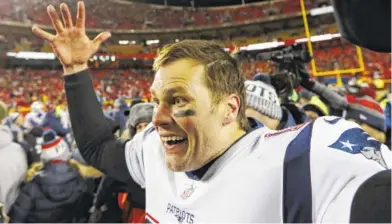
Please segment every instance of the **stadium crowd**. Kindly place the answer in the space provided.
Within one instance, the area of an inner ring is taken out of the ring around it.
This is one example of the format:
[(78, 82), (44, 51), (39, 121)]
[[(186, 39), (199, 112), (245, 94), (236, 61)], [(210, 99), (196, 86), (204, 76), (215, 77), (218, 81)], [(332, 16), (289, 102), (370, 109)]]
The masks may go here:
[[(213, 25), (218, 25), (226, 23), (239, 23), (263, 18), (274, 15), (296, 13), (300, 12), (300, 8), (299, 1), (275, 1), (264, 3), (257, 3), (238, 6), (211, 8), (176, 7), (168, 6), (161, 6), (139, 3), (130, 3), (113, 0), (85, 0), (86, 5), (91, 10), (87, 16), (87, 22), (86, 26), (89, 28), (114, 29), (157, 29), (178, 28)], [(16, 0), (6, 0), (1, 2), (0, 19), (11, 21), (17, 21), (25, 23), (34, 23), (50, 25), (50, 20), (46, 13), (46, 7), (50, 4), (57, 4), (58, 2), (51, 0), (34, 0), (30, 1)], [(328, 1), (322, 0), (309, 0), (305, 2), (308, 9), (328, 4)], [(64, 2), (69, 3), (71, 12), (76, 12), (76, 7), (72, 4), (73, 0), (67, 0)], [(120, 21), (115, 18), (122, 18)]]
[[(77, 74), (63, 77), (63, 71), (51, 69), (33, 69), (22, 66), (18, 68), (0, 69), (0, 223), (70, 223), (140, 223), (152, 218), (146, 212), (146, 192), (135, 182), (125, 182), (121, 177), (122, 172), (107, 176), (117, 167), (117, 163), (108, 165), (102, 169), (90, 161), (105, 161), (103, 148), (107, 142), (111, 142), (106, 149), (111, 147), (113, 151), (120, 147), (123, 153), (129, 145), (138, 143), (126, 141), (135, 137), (135, 141), (149, 134), (145, 130), (152, 131), (150, 123), (162, 125), (165, 121), (157, 120), (157, 101), (150, 92), (155, 77), (153, 69), (92, 69), (81, 71)], [(256, 57), (239, 58), (236, 54), (229, 55), (220, 48), (219, 53), (237, 67), (233, 72), (244, 76), (245, 119), (249, 121), (249, 133), (256, 130), (267, 129), (266, 138), (298, 130), (309, 124), (320, 123), (321, 116), (327, 124), (335, 124), (341, 120), (350, 127), (341, 135), (348, 139), (341, 149), (351, 149), (360, 142), (350, 142), (346, 134), (364, 135), (374, 145), (390, 149), (391, 143), (391, 111), (392, 95), (390, 86), (391, 60), (390, 55), (363, 49), (364, 72), (344, 75), (343, 79), (332, 83), (326, 81), (325, 77), (312, 76), (310, 64), (296, 63), (294, 81), (282, 84), (274, 73), (276, 64), (260, 60)], [(246, 21), (282, 13), (296, 13), (300, 10), (298, 1), (277, 1), (233, 7), (213, 8), (183, 8), (123, 2), (112, 0), (85, 0), (88, 11), (86, 22), (87, 28), (138, 29), (177, 28)], [(319, 71), (341, 70), (360, 67), (356, 52), (352, 45), (339, 39), (328, 43), (317, 42), (314, 47), (315, 64)], [(51, 24), (45, 8), (54, 0), (37, 1), (6, 0), (0, 3), (0, 19), (30, 23)], [(380, 163), (376, 167), (390, 168), (389, 160), (377, 160), (379, 155), (369, 149), (364, 154), (367, 159)], [(179, 222), (193, 223), (193, 217), (169, 206), (166, 213), (172, 211)], [(83, 133), (74, 129), (75, 124), (81, 129), (84, 124), (98, 129)], [(183, 41), (176, 45), (198, 44), (213, 48), (204, 41)], [(205, 67), (220, 66), (216, 74), (233, 65), (222, 66), (214, 60)], [(195, 111), (189, 110), (175, 115), (176, 119), (194, 115)], [(192, 195), (194, 190), (192, 185), (181, 194), (183, 200)], [(98, 156), (85, 150), (94, 146), (103, 149)], [(75, 105), (81, 102), (87, 104), (79, 106), (89, 113), (76, 117), (84, 111), (75, 111)], [(70, 0), (64, 0), (70, 7), (72, 14), (76, 12), (76, 5)], [(90, 110), (90, 106), (95, 108), (95, 99), (99, 105), (98, 115)], [(95, 122), (100, 111), (104, 114), (101, 125)], [(305, 1), (310, 6), (317, 4), (325, 4), (325, 1)], [(197, 175), (187, 171), (189, 179), (197, 180)], [(183, 140), (174, 138), (167, 141), (175, 144)], [(97, 137), (102, 138), (102, 145), (96, 146)], [(90, 82), (95, 95), (89, 94)], [(286, 81), (292, 75), (285, 71)], [(84, 82), (89, 72), (92, 78)], [(86, 95), (71, 95), (78, 91)]]
[[(3, 70), (0, 79), (1, 89), (0, 93), (1, 103), (0, 112), (2, 123), (13, 131), (3, 133), (12, 135), (13, 141), (23, 146), (23, 152), (26, 153), (29, 164), (20, 168), (18, 181), (27, 185), (21, 189), (19, 197), (14, 196), (16, 201), (12, 208), (5, 208), (12, 220), (19, 222), (86, 222), (90, 220), (98, 222), (124, 222), (141, 220), (144, 216), (144, 204), (126, 196), (127, 188), (120, 183), (107, 177), (103, 178), (100, 172), (88, 166), (77, 152), (70, 126), (61, 72), (57, 70), (24, 70), (20, 69), (10, 70)], [(268, 128), (279, 130), (300, 124), (310, 119), (314, 120), (321, 116), (336, 115), (358, 122), (369, 134), (380, 141), (390, 145), (391, 91), (384, 88), (384, 83), (377, 88), (375, 80), (358, 74), (345, 82), (344, 86), (328, 87), (330, 91), (335, 91), (354, 108), (340, 109), (336, 112), (333, 100), (328, 100), (303, 88), (296, 89), (292, 101), (302, 113), (298, 118), (297, 112), (283, 104), (278, 104), (278, 109), (282, 115), (275, 117), (271, 111), (271, 99), (255, 96), (249, 91), (247, 99), (250, 117), (254, 117), (262, 123), (270, 124), (269, 119), (278, 121)], [(101, 102), (104, 113), (113, 124), (114, 132), (123, 137), (131, 136), (139, 130), (152, 119), (152, 107), (148, 103), (151, 99), (148, 90), (152, 81), (151, 71), (135, 70), (92, 70), (93, 82), (98, 101)], [(248, 76), (248, 85), (258, 85), (278, 97), (267, 75), (258, 74), (264, 67), (258, 67), (255, 61)], [(50, 211), (57, 211), (51, 217), (39, 212), (42, 206), (56, 206), (52, 203), (59, 204)], [(40, 200), (35, 211), (23, 204), (32, 200)], [(73, 207), (72, 220), (61, 215), (70, 212), (62, 204), (68, 204)], [(64, 193), (64, 198), (59, 198), (44, 192), (56, 190)], [(60, 168), (52, 161), (69, 160), (67, 167)], [(36, 187), (46, 187), (42, 193), (30, 195)], [(379, 118), (381, 123), (377, 120), (359, 117), (359, 114)], [(65, 142), (63, 145), (51, 144), (58, 138)], [(50, 174), (45, 178), (39, 178), (39, 173), (44, 171)], [(65, 148), (59, 153), (51, 154), (50, 150)], [(257, 105), (252, 104), (252, 97), (260, 98)], [(79, 188), (71, 187), (72, 191), (65, 189), (72, 184), (78, 184)], [(53, 180), (54, 176), (58, 176), (55, 182), (48, 185), (47, 181)], [(37, 140), (43, 137), (44, 142), (40, 147)], [(257, 81), (250, 81), (251, 75), (255, 75)], [(57, 130), (54, 138), (52, 132), (47, 130)], [(71, 179), (63, 180), (69, 174)], [(260, 105), (269, 105), (268, 108)]]

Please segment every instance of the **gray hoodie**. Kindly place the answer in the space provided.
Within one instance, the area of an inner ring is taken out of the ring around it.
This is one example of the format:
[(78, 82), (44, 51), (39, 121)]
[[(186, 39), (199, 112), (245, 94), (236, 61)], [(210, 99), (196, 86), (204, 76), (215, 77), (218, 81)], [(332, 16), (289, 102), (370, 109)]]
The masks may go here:
[(26, 154), (22, 147), (18, 144), (13, 142), (13, 138), (12, 131), (6, 126), (0, 125), (0, 201), (4, 206), (5, 210), (8, 214), (10, 208), (15, 201), (18, 195), (19, 191), (19, 186), (24, 179), (25, 174), (27, 170), (27, 159)]

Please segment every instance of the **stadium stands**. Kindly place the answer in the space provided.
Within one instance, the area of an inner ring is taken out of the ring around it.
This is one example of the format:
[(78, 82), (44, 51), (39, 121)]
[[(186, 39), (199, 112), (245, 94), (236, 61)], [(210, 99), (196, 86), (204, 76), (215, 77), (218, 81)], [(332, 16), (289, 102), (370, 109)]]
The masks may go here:
[[(243, 23), (262, 18), (268, 18), (278, 14), (283, 15), (298, 14), (300, 10), (299, 1), (283, 0), (271, 1), (244, 5), (209, 8), (189, 8), (166, 6), (161, 6), (139, 3), (133, 3), (117, 0), (85, 0), (88, 11), (86, 22), (88, 28), (99, 28), (115, 30), (146, 29), (152, 30), (173, 28), (202, 27), (232, 23)], [(0, 77), (0, 97), (11, 103), (11, 96), (18, 101), (18, 104), (29, 103), (33, 98), (44, 97), (57, 102), (64, 98), (62, 86), (59, 70), (2, 70), (0, 73), (5, 75)], [(95, 86), (105, 100), (112, 100), (119, 96), (130, 97), (138, 92), (145, 98), (149, 98), (148, 89), (152, 79), (151, 71), (143, 70), (94, 70)], [(0, 20), (5, 21), (17, 21), (26, 24), (36, 23), (50, 25), (50, 20), (46, 12), (46, 6), (52, 4), (58, 7), (61, 1), (67, 3), (73, 13), (77, 10), (73, 0), (60, 1), (56, 0), (2, 0), (0, 4)], [(354, 47), (348, 44), (334, 45), (315, 43), (315, 55), (314, 55), (318, 71), (329, 71), (336, 68), (341, 69), (358, 68), (358, 61)], [(288, 29), (282, 29), (277, 32), (265, 32), (261, 35), (244, 35), (234, 36), (228, 40), (222, 36), (218, 39), (225, 47), (241, 46), (275, 40), (286, 41), (304, 37), (304, 28)], [(18, 34), (5, 34), (0, 37), (0, 48), (5, 52), (34, 51), (51, 52), (51, 47), (43, 41), (33, 36), (26, 36)], [(155, 46), (147, 46), (139, 43), (127, 45), (109, 41), (99, 50), (103, 53), (114, 54), (121, 57), (130, 58), (134, 57), (144, 59), (147, 52), (152, 58), (156, 48), (166, 43), (162, 42)], [(366, 69), (369, 73), (373, 70), (378, 70), (384, 79), (390, 79), (391, 72), (390, 67), (391, 60), (389, 55), (381, 54), (364, 50), (363, 55)], [(250, 79), (258, 70), (267, 73), (273, 68), (270, 63), (251, 60), (241, 64), (242, 73)], [(336, 24), (325, 24), (321, 22), (317, 28), (311, 30), (311, 35), (315, 35), (327, 33), (338, 33)], [(327, 3), (322, 0), (305, 0), (308, 9)], [(120, 89), (128, 91), (123, 93)]]
[[(65, 98), (61, 74), (62, 70), (47, 70), (1, 69), (0, 72), (0, 97), (6, 103), (17, 106), (29, 106), (31, 102), (37, 100), (48, 101), (54, 105), (64, 103)], [(143, 70), (132, 70), (93, 70), (94, 84), (98, 94), (103, 101), (109, 102), (119, 97), (129, 98), (133, 96), (138, 95), (145, 99), (149, 99), (150, 97), (148, 90), (151, 84), (153, 77), (151, 71)]]
[[(87, 28), (120, 29), (161, 29), (174, 28), (195, 27), (224, 24), (227, 23), (241, 23), (280, 14), (300, 13), (299, 1), (276, 1), (235, 6), (210, 8), (200, 8), (194, 9), (190, 7), (184, 7), (161, 6), (139, 3), (132, 3), (115, 0), (85, 0), (86, 6), (89, 10), (86, 21)], [(3, 0), (0, 4), (0, 19), (4, 21), (18, 21), (24, 23), (35, 23), (49, 25), (50, 20), (46, 12), (46, 8), (50, 3), (58, 7), (60, 1), (54, 0), (31, 0), (27, 1), (17, 0)], [(71, 12), (76, 12), (76, 5), (70, 0), (61, 1), (69, 4)], [(313, 0), (306, 2), (308, 8), (316, 7), (319, 1)]]

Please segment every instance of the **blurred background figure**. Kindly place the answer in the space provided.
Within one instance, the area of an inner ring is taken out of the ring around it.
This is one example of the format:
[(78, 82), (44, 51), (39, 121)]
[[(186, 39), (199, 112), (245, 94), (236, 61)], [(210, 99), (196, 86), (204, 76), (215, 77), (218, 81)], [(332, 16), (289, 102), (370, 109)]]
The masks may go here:
[(41, 157), (43, 166), (37, 165), (32, 169), (37, 172), (29, 177), (27, 183), (21, 189), (21, 191), (10, 213), (11, 222), (50, 222), (54, 223), (63, 222), (74, 222), (83, 221), (83, 217), (87, 215), (92, 196), (87, 194), (87, 186), (84, 180), (79, 173), (77, 169), (70, 166), (67, 161), (71, 158), (71, 152), (68, 146), (61, 137), (60, 137), (52, 130), (46, 130), (42, 136), (42, 150)]
[[(4, 215), (8, 214), (19, 193), (19, 189), (22, 182), (27, 169), (27, 157), (22, 147), (18, 144), (13, 141), (13, 133), (7, 126), (1, 125), (0, 126), (0, 203), (2, 207), (1, 211)], [(8, 109), (4, 103), (0, 100), (0, 123), (7, 117)]]
[(153, 112), (154, 108), (154, 104), (150, 103), (139, 103), (130, 108), (129, 117), (128, 121), (127, 122), (127, 130), (129, 134), (128, 134), (127, 138), (128, 138), (132, 139), (135, 134), (141, 132), (152, 120)]
[(386, 141), (386, 119), (383, 111), (378, 102), (369, 97), (364, 97), (360, 98), (353, 99), (349, 102), (350, 104), (348, 109), (344, 112), (343, 118), (358, 123), (361, 127), (364, 130), (372, 137), (383, 143), (387, 142)]
[(319, 96), (305, 89), (300, 90), (300, 95), (299, 104), (303, 109), (307, 115), (309, 119), (313, 121), (322, 116), (328, 116), (329, 114), (329, 109), (327, 105), (319, 98)]
[[(154, 78), (152, 66), (157, 51), (167, 44), (175, 43), (185, 39), (202, 39), (216, 41), (237, 60), (240, 70), (246, 80), (246, 112), (253, 128), (267, 127), (274, 130), (281, 130), (312, 121), (318, 117), (330, 115), (354, 121), (373, 137), (391, 147), (391, 94), (390, 1), (382, 0), (304, 0), (310, 39), (306, 38), (305, 22), (301, 16), (301, 0), (209, 0), (203, 1), (159, 0), (84, 0), (87, 8), (86, 31), (89, 36), (96, 35), (96, 29), (105, 29), (113, 31), (113, 35), (88, 61), (97, 100), (114, 133), (125, 140), (132, 138), (151, 122), (154, 107), (149, 89)], [(62, 1), (48, 0), (39, 1), (1, 0), (0, 5), (0, 130), (0, 205), (5, 217), (11, 215), (10, 222), (87, 222), (89, 218), (93, 222), (144, 222), (144, 191), (102, 176), (102, 172), (93, 168), (81, 157), (74, 139), (63, 83), (61, 65), (51, 49), (50, 44), (34, 36), (31, 31), (31, 25), (51, 26), (51, 21), (47, 13), (47, 7), (50, 3), (57, 9)], [(72, 12), (77, 12), (76, 4), (68, 4)], [(12, 212), (10, 210), (18, 195), (20, 196)], [(54, 211), (45, 213), (46, 206), (50, 206)], [(91, 213), (85, 213), (85, 209), (92, 206)], [(22, 185), (22, 194), (17, 193)], [(40, 206), (33, 207), (33, 202)]]
[(38, 101), (36, 101), (32, 103), (30, 107), (31, 110), (32, 111), (27, 114), (26, 115), (23, 126), (25, 130), (26, 129), (29, 130), (35, 127), (41, 126), (41, 125), (43, 122), (46, 114), (45, 107), (43, 103)]

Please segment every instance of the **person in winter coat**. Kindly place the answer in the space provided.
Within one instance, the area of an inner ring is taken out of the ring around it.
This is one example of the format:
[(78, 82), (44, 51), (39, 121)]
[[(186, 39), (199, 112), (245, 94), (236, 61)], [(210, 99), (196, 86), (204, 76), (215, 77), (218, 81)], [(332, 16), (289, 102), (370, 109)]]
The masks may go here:
[(119, 136), (121, 136), (121, 135), (126, 128), (127, 117), (126, 117), (125, 113), (128, 109), (128, 107), (124, 99), (120, 98), (119, 98), (115, 100), (114, 104), (114, 108), (112, 113), (112, 117), (111, 117), (116, 123), (120, 125), (120, 129)]
[(67, 162), (71, 156), (71, 152), (65, 142), (52, 130), (44, 131), (43, 137), (38, 142), (43, 141), (42, 147), (41, 158), (44, 164), (42, 170), (37, 173), (29, 183), (22, 187), (20, 194), (12, 208), (10, 215), (10, 221), (14, 223), (28, 223), (49, 222), (54, 223), (61, 222), (65, 223), (70, 222), (82, 222), (80, 218), (86, 215), (91, 204), (92, 196), (86, 194), (87, 187), (85, 181), (80, 175), (77, 169), (70, 166)]
[(25, 173), (27, 169), (27, 157), (25, 152), (23, 148), (18, 144), (13, 142), (13, 138), (12, 131), (8, 127), (0, 125), (0, 204), (2, 204), (2, 209), (6, 215), (9, 211), (12, 205), (17, 198), (19, 194), (19, 189), (22, 182), (24, 178)]
[[(267, 77), (262, 81), (249, 81), (249, 80), (245, 82), (246, 90), (246, 116), (251, 119), (261, 123), (263, 125), (273, 130), (280, 130), (301, 124), (307, 121), (306, 113), (294, 105), (289, 104), (281, 105), (279, 101), (279, 98), (273, 86), (269, 82)], [(254, 126), (251, 121), (252, 128)]]

